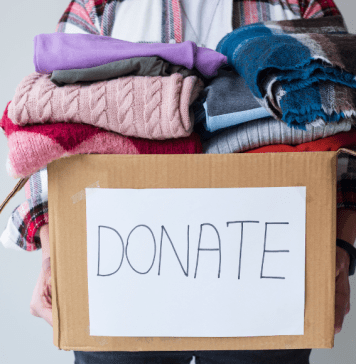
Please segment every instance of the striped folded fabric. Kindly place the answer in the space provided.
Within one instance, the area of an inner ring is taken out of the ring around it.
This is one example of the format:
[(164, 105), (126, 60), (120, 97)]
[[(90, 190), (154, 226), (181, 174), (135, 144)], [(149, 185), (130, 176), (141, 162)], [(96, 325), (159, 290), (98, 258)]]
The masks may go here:
[(15, 178), (28, 176), (45, 167), (51, 162), (57, 159), (77, 154), (88, 154), (92, 153), (99, 154), (188, 154), (201, 153), (202, 148), (199, 136), (193, 132), (189, 137), (163, 140), (153, 140), (128, 137), (93, 126), (84, 124), (68, 123), (63, 123), (52, 124), (48, 123), (23, 126), (15, 125), (8, 116), (8, 108), (12, 103), (8, 103), (0, 123), (0, 127), (4, 130), (8, 140), (9, 152), (7, 160), (7, 170), (9, 175)]
[(217, 46), (217, 50), (227, 56), (228, 62), (245, 80), (257, 101), (268, 110), (273, 117), (284, 122), (290, 127), (306, 130), (306, 125), (311, 123), (317, 126), (319, 118), (326, 122), (334, 122), (356, 115), (356, 65), (355, 61), (356, 53), (356, 34), (348, 34), (342, 16), (334, 16), (324, 18), (271, 21), (249, 25), (235, 30), (224, 37)]
[(48, 224), (49, 220), (48, 211), (48, 180), (47, 169), (45, 168), (32, 175), (26, 183), (24, 187), (26, 200), (14, 209), (9, 218), (5, 229), (0, 236), (0, 241), (5, 248), (11, 248), (17, 250), (33, 251), (41, 248), (41, 244), (39, 236), (39, 230), (43, 225)]
[[(297, 129), (288, 127), (285, 123), (270, 117), (266, 117), (241, 124), (212, 133), (210, 137), (205, 135), (205, 140), (201, 139), (204, 153), (221, 154), (237, 152), (245, 152), (252, 149), (273, 145), (283, 144), (288, 145), (297, 145), (314, 141), (335, 135), (342, 132), (349, 132), (355, 123), (354, 119), (344, 119), (338, 122), (326, 123), (321, 120), (319, 125), (314, 126), (310, 124), (306, 126), (306, 130)], [(195, 129), (199, 133), (201, 130)]]

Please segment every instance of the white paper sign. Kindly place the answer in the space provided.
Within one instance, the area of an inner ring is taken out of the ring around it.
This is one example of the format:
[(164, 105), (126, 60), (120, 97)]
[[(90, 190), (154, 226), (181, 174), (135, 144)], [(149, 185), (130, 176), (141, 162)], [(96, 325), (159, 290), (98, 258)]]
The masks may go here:
[(160, 337), (219, 337), (297, 335), (304, 335), (305, 248), (306, 187), (274, 187), (268, 188), (174, 189), (114, 189), (86, 188), (88, 275), (90, 334), (94, 336)]

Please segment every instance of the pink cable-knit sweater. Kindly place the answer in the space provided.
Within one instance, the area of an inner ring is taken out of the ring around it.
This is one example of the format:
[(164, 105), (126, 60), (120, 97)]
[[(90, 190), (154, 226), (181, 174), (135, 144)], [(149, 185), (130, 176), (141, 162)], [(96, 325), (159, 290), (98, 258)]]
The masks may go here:
[(15, 95), (9, 107), (9, 116), (13, 123), (20, 125), (63, 122), (83, 123), (95, 126), (127, 136), (159, 140), (186, 137), (192, 133), (194, 119), (189, 107), (197, 97), (204, 86), (202, 81), (195, 76), (184, 77), (177, 73), (167, 77), (158, 76), (154, 77), (123, 77), (116, 79), (92, 83), (80, 83), (58, 87), (50, 81), (50, 75), (45, 75), (38, 73), (33, 73), (23, 79), (15, 91)]

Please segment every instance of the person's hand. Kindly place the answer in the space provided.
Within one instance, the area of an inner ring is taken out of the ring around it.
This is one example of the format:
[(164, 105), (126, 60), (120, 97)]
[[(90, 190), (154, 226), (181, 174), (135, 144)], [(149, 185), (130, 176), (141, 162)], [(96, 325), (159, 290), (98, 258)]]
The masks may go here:
[(343, 249), (338, 246), (336, 248), (336, 271), (335, 294), (335, 331), (335, 335), (341, 331), (345, 315), (349, 313), (350, 309), (350, 291), (349, 276), (348, 276), (350, 260), (349, 254)]
[(30, 305), (30, 312), (33, 316), (40, 317), (44, 319), (53, 327), (52, 316), (52, 303), (51, 298), (52, 294), (51, 289), (51, 273), (50, 258), (46, 258), (42, 263), (42, 266), (40, 274), (38, 278), (36, 286), (33, 293), (32, 298)]

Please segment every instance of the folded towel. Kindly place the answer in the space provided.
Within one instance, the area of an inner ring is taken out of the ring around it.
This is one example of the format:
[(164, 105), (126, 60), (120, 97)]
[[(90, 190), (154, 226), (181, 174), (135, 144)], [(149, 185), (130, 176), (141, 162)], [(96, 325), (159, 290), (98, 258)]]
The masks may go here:
[(260, 147), (279, 144), (296, 145), (313, 141), (337, 134), (341, 132), (345, 132), (350, 131), (354, 122), (350, 119), (345, 119), (338, 122), (325, 124), (321, 119), (319, 125), (315, 126), (308, 124), (305, 130), (297, 129), (288, 127), (285, 123), (271, 117), (267, 117), (247, 122), (227, 129), (219, 133), (202, 142), (204, 153), (220, 154), (238, 152), (243, 152)]
[(193, 116), (189, 109), (190, 105), (198, 96), (203, 87), (203, 82), (195, 76), (184, 77), (180, 74), (176, 73), (168, 77), (150, 77), (132, 76), (92, 83), (93, 84), (80, 83), (58, 87), (50, 81), (50, 75), (46, 75), (35, 72), (24, 78), (18, 86), (13, 99), (9, 107), (9, 117), (15, 124), (22, 125), (50, 122), (55, 123), (62, 122), (85, 123), (128, 136), (160, 140), (174, 138), (186, 137), (191, 134), (193, 127)]
[(244, 79), (258, 102), (268, 110), (270, 114), (280, 121), (284, 121), (288, 126), (306, 130), (306, 124), (313, 122), (315, 126), (318, 118), (328, 122), (333, 122), (356, 115), (356, 64), (354, 60), (356, 56), (356, 34), (348, 34), (341, 15), (323, 18), (307, 19), (300, 19), (285, 21), (272, 21), (249, 25), (235, 30), (224, 37), (217, 46), (217, 50), (228, 57), (228, 62)]
[(34, 39), (34, 62), (36, 72), (43, 73), (50, 73), (55, 70), (63, 70), (94, 67), (115, 61), (136, 57), (147, 56), (158, 56), (175, 65), (182, 65), (189, 69), (196, 68), (206, 77), (211, 77), (216, 75), (218, 69), (221, 65), (226, 64), (226, 57), (218, 52), (207, 48), (199, 47), (193, 42), (189, 41), (174, 44), (164, 43), (156, 43), (150, 44), (129, 42), (105, 36), (101, 36), (92, 34), (79, 34), (52, 33), (36, 35)]
[(89, 68), (66, 70), (56, 70), (52, 72), (50, 80), (58, 86), (62, 86), (66, 84), (71, 84), (79, 82), (89, 82), (106, 80), (130, 75), (131, 76), (168, 76), (174, 73), (179, 73), (186, 77), (195, 75), (202, 79), (204, 77), (194, 68), (191, 70), (179, 65), (174, 65), (157, 57), (136, 57), (128, 59), (112, 62), (99, 66)]
[(213, 132), (228, 127), (264, 117), (270, 116), (270, 113), (256, 101), (253, 95), (242, 77), (234, 70), (220, 69), (217, 77), (212, 80), (209, 85), (203, 90), (206, 97), (205, 103), (203, 104), (206, 112), (206, 121), (205, 126), (208, 131)]
[(195, 132), (189, 138), (183, 138), (158, 141), (128, 137), (89, 125), (68, 123), (46, 124), (39, 124), (28, 126), (19, 126), (14, 124), (8, 116), (10, 102), (6, 108), (0, 123), (0, 127), (4, 130), (8, 139), (9, 153), (7, 160), (7, 173), (14, 178), (24, 177), (32, 174), (44, 167), (49, 163), (57, 159), (68, 156), (78, 154), (187, 154), (202, 153), (201, 145), (199, 137)]

